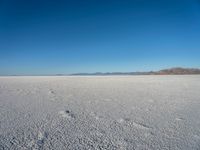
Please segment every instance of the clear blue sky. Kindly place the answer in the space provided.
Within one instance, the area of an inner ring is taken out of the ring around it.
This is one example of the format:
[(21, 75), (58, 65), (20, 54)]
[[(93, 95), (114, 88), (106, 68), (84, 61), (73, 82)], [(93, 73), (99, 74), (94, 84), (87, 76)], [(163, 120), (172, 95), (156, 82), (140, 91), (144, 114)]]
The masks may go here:
[(13, 74), (26, 75), (67, 73), (86, 72), (140, 71), (155, 70), (164, 68), (180, 66), (181, 67), (200, 67), (200, 0), (0, 0), (0, 75), (9, 75)]

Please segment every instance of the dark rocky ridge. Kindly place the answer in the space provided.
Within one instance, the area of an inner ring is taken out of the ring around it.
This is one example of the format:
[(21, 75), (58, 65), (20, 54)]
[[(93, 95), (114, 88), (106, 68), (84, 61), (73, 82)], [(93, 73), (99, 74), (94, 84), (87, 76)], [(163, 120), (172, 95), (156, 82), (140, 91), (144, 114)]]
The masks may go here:
[(200, 69), (192, 68), (182, 68), (178, 67), (180, 68), (174, 68), (161, 70), (157, 72), (156, 73), (156, 74), (165, 75), (181, 75), (184, 74), (182, 75), (187, 74), (200, 74)]

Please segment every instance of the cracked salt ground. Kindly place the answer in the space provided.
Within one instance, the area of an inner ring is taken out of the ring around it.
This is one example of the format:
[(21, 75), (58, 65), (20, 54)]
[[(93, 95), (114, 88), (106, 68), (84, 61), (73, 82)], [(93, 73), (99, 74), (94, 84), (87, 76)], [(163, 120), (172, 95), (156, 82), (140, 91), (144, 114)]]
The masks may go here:
[(199, 93), (200, 89), (200, 76), (194, 76), (134, 76), (86, 77), (8, 77), (0, 78), (0, 149), (7, 150), (36, 149), (40, 150), (61, 149), (66, 149), (70, 150), (79, 149), (92, 149), (131, 150), (133, 149), (142, 150), (146, 149), (151, 150), (171, 150), (196, 150), (200, 149), (200, 131), (199, 127), (200, 123), (200, 97)]

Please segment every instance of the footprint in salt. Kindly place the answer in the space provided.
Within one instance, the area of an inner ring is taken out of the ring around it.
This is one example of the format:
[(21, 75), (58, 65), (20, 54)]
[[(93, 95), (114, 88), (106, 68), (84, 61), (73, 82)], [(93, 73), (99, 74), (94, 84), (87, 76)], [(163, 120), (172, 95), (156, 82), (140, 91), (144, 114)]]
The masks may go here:
[(54, 95), (55, 95), (55, 91), (51, 89), (49, 89), (49, 94)]
[(75, 115), (71, 112), (68, 110), (64, 110), (66, 111), (59, 111), (59, 115), (64, 118), (70, 119), (74, 119), (75, 117)]
[(184, 121), (184, 118), (180, 117), (175, 119), (177, 121)]
[(109, 102), (113, 100), (111, 99), (107, 98), (103, 100), (106, 102)]
[(130, 122), (130, 119), (128, 118), (121, 118), (116, 121), (119, 123), (126, 123)]
[(53, 101), (57, 100), (55, 91), (51, 89), (49, 89), (48, 93), (50, 97), (50, 100)]
[(193, 137), (198, 140), (200, 140), (200, 135), (195, 134)]
[(152, 128), (147, 125), (142, 123), (136, 122), (132, 122), (132, 126), (133, 125), (138, 128), (146, 130), (150, 130), (148, 129)]
[(153, 99), (149, 99), (148, 102), (150, 103), (154, 103), (154, 100)]
[(37, 143), (38, 147), (41, 147), (39, 148), (43, 147), (45, 140), (46, 139), (48, 138), (48, 134), (45, 132), (43, 133), (39, 131), (38, 134), (38, 139), (36, 145)]
[(91, 116), (95, 118), (97, 120), (99, 120), (103, 118), (104, 117), (100, 116), (93, 112), (91, 112)]

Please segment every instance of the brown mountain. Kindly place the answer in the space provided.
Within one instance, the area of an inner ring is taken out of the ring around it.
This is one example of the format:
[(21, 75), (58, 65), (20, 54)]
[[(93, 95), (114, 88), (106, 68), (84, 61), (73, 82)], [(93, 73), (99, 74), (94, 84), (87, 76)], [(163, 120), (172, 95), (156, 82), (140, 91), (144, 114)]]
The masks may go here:
[(166, 69), (155, 72), (153, 73), (160, 75), (179, 75), (194, 74), (200, 74), (200, 69), (192, 68), (184, 68), (178, 67), (176, 68)]

